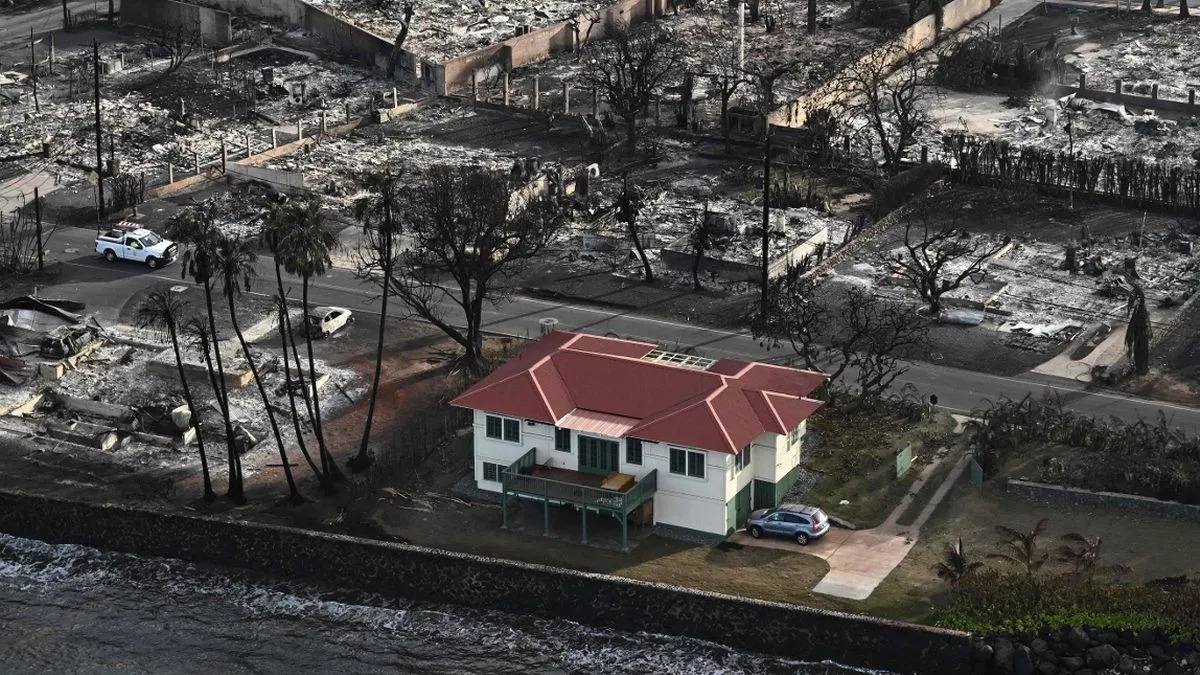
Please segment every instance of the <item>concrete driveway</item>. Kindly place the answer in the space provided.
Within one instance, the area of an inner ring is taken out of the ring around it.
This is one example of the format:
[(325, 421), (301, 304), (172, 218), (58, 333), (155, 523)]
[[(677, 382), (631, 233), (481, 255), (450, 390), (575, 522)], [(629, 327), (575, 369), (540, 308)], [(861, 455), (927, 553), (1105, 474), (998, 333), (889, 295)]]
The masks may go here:
[(866, 599), (892, 570), (904, 559), (917, 541), (901, 533), (880, 532), (881, 528), (855, 531), (833, 527), (826, 536), (805, 546), (800, 546), (789, 539), (770, 537), (755, 539), (742, 529), (730, 536), (730, 541), (743, 545), (784, 550), (816, 556), (827, 561), (831, 570), (814, 588), (814, 592), (857, 600)]
[[(827, 561), (831, 569), (813, 589), (817, 593), (856, 600), (865, 600), (908, 554), (916, 543), (919, 531), (966, 468), (970, 457), (964, 454), (959, 457), (944, 481), (936, 490), (911, 526), (900, 526), (895, 522), (908, 508), (942, 461), (947, 461), (946, 456), (926, 466), (908, 493), (879, 527), (863, 530), (833, 528), (820, 540), (801, 546), (789, 539), (770, 537), (755, 539), (744, 530), (738, 530), (728, 540), (742, 545), (776, 549), (817, 556)], [(961, 433), (965, 419), (956, 415), (956, 433)]]

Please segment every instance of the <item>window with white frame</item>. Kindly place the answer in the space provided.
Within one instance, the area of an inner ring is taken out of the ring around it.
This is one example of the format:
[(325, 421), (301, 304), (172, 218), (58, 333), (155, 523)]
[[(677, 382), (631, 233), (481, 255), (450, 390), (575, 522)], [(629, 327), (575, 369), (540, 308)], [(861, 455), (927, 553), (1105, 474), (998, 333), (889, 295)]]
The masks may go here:
[(743, 448), (734, 456), (735, 471), (740, 471), (750, 464), (751, 460), (751, 445), (749, 444)]
[(501, 472), (505, 467), (498, 464), (487, 462), (483, 462), (483, 479), (487, 481), (492, 481), (499, 482), (501, 479)]
[(520, 421), (515, 419), (507, 418), (491, 415), (487, 415), (485, 419), (485, 435), (489, 438), (516, 443), (520, 443)]
[(625, 442), (626, 444), (626, 462), (629, 464), (641, 465), (643, 462), (643, 448), (641, 439), (627, 438)]
[(670, 447), (669, 462), (669, 473), (699, 478), (705, 478), (705, 456), (703, 452), (689, 451)]
[(800, 439), (800, 428), (798, 425), (796, 428), (792, 429), (789, 433), (788, 441), (789, 447), (794, 447), (799, 443)]
[(564, 428), (555, 428), (555, 450), (566, 452), (571, 452), (571, 430)]

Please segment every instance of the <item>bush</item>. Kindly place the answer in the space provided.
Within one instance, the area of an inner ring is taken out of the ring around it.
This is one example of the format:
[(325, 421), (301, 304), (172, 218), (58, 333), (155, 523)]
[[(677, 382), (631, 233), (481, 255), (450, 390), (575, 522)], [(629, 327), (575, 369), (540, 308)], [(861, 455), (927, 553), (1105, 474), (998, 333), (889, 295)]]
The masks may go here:
[(1081, 451), (1074, 456), (1056, 458), (1043, 466), (1040, 480), (1087, 489), (1127, 493), (1190, 504), (1200, 504), (1200, 438), (1188, 436), (1168, 426), (1164, 415), (1154, 424), (1141, 420), (1131, 424), (1117, 419), (1105, 421), (1067, 411), (1056, 395), (1037, 399), (1027, 396), (1019, 401), (1004, 399), (972, 414), (980, 421), (972, 424), (970, 440), (976, 447), (976, 456), (987, 476), (995, 475), (1019, 449), (1031, 444), (1058, 444)]
[(1005, 574), (994, 570), (982, 570), (961, 581), (949, 606), (938, 613), (936, 624), (943, 627), (980, 633), (996, 632), (1020, 635), (1033, 634), (1047, 628), (1056, 629), (1074, 626), (1118, 630), (1158, 630), (1173, 638), (1192, 640), (1200, 635), (1200, 584), (1193, 581), (1167, 588), (1160, 585), (1138, 585), (1099, 581), (1080, 583), (1067, 576), (1028, 576), (1022, 573)]

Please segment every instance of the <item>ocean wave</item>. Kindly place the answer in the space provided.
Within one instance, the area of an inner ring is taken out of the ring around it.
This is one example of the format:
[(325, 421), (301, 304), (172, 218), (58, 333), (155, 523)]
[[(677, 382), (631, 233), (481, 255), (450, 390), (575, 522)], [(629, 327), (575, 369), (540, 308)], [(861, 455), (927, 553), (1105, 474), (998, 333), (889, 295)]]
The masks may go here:
[[(301, 621), (317, 640), (335, 640), (350, 631), (399, 642), (422, 653), (457, 658), (458, 672), (489, 672), (496, 663), (527, 672), (689, 675), (693, 673), (766, 675), (806, 673), (852, 673), (887, 675), (882, 672), (851, 668), (832, 663), (791, 660), (743, 652), (701, 640), (649, 633), (631, 633), (587, 626), (571, 622), (455, 607), (429, 605), (351, 591), (326, 591), (311, 586), (223, 568), (210, 567), (174, 560), (105, 552), (78, 545), (48, 543), (0, 534), (0, 584), (28, 593), (59, 594), (74, 592), (118, 596), (134, 589), (153, 599), (160, 610), (198, 600), (236, 609), (242, 621), (285, 620)], [(462, 665), (474, 661), (475, 670)]]

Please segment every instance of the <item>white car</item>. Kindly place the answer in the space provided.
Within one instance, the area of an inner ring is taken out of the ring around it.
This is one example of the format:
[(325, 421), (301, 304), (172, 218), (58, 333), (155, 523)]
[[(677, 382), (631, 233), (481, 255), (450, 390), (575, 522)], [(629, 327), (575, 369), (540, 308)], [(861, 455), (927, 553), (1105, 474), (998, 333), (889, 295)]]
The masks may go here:
[(102, 255), (110, 262), (121, 260), (130, 260), (144, 263), (153, 270), (170, 262), (175, 258), (178, 249), (175, 243), (162, 237), (151, 231), (143, 228), (131, 229), (113, 228), (95, 239), (95, 252)]
[(352, 312), (346, 308), (331, 306), (321, 306), (311, 308), (306, 317), (305, 325), (309, 335), (314, 336), (329, 337), (334, 333), (354, 321)]

